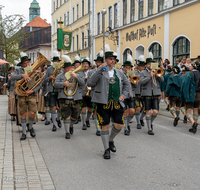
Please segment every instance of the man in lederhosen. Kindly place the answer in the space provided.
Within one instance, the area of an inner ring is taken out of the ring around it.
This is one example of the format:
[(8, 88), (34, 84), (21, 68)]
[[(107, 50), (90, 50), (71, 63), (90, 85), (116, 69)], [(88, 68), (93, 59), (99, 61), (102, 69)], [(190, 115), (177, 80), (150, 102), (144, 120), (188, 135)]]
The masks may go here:
[[(124, 109), (123, 111), (124, 106), (123, 102), (125, 98), (127, 98), (129, 92), (130, 84), (127, 78), (123, 72), (119, 70), (114, 68), (115, 62), (115, 58), (108, 44), (106, 44), (105, 61), (97, 70), (91, 77), (87, 84), (90, 86), (95, 86), (95, 89), (92, 101), (93, 102), (97, 103), (97, 114), (99, 122), (102, 127), (101, 136), (105, 151), (104, 155), (104, 159), (110, 159), (110, 151), (116, 152), (116, 148), (114, 144), (113, 140), (120, 131), (123, 126), (123, 115)], [(111, 131), (111, 133), (109, 136), (109, 125), (111, 116), (114, 121), (114, 125)]]
[[(73, 126), (76, 120), (78, 115), (78, 111), (80, 106), (80, 102), (82, 98), (82, 90), (83, 89), (79, 88), (85, 84), (84, 80), (79, 73), (71, 73), (71, 77), (67, 82), (65, 74), (70, 71), (72, 71), (72, 67), (71, 60), (68, 55), (64, 55), (61, 57), (65, 60), (64, 67), (64, 72), (59, 74), (56, 78), (55, 83), (55, 87), (59, 89), (58, 97), (62, 114), (64, 119), (64, 124), (66, 136), (65, 137), (66, 139), (70, 139), (70, 133), (71, 135), (75, 132)], [(66, 88), (68, 95), (65, 94), (64, 89), (66, 86), (67, 90)], [(78, 82), (78, 86), (74, 96), (73, 93), (76, 88)]]
[[(48, 105), (51, 109), (51, 118), (53, 122), (53, 126), (52, 130), (53, 132), (57, 131), (56, 123), (57, 121), (58, 127), (62, 127), (60, 119), (61, 115), (61, 113), (58, 109), (56, 114), (56, 112), (57, 106), (59, 106), (58, 97), (58, 93), (57, 89), (53, 86), (52, 81), (56, 79), (54, 75), (53, 75), (55, 68), (53, 66), (49, 66), (51, 67), (48, 67), (46, 74), (44, 77), (44, 82), (42, 83), (47, 83), (48, 81), (48, 92), (49, 92), (47, 96), (48, 96), (49, 101), (45, 102), (45, 106), (48, 107)], [(60, 61), (59, 55), (57, 51), (54, 51), (53, 54), (53, 62), (56, 62), (60, 63), (61, 59)], [(50, 123), (51, 122), (47, 120), (45, 124), (45, 125), (49, 125)], [(47, 110), (46, 109), (46, 114), (50, 115), (49, 111)], [(47, 118), (50, 118), (50, 116), (47, 116)], [(56, 116), (56, 115), (57, 115), (57, 119)], [(49, 106), (48, 104), (49, 102)], [(58, 116), (57, 114), (58, 113)]]
[[(91, 101), (91, 97), (87, 95), (87, 81), (89, 69), (91, 65), (90, 61), (88, 57), (87, 57), (82, 60), (82, 65), (83, 65), (85, 69), (86, 70), (79, 73), (85, 78), (85, 87), (83, 87), (82, 96), (83, 94), (82, 103), (82, 119), (83, 125), (82, 130), (87, 130), (87, 127), (90, 127), (90, 124), (89, 119), (92, 113), (93, 106)], [(87, 113), (87, 117), (86, 114), (86, 109), (88, 109)]]
[[(99, 53), (99, 54), (95, 60), (94, 59), (96, 66), (97, 67), (93, 69), (88, 72), (88, 78), (87, 80), (89, 81), (93, 73), (94, 74), (96, 72), (99, 67), (103, 62), (103, 53), (102, 49)], [(97, 136), (101, 136), (101, 131), (98, 123), (97, 112), (97, 107), (95, 103), (92, 104), (94, 104), (93, 108), (94, 106), (94, 111), (93, 113), (95, 126), (96, 128), (96, 134)], [(93, 97), (95, 89), (95, 86), (92, 86), (91, 88), (91, 92), (90, 94), (91, 98)]]
[[(130, 136), (130, 127), (128, 128), (130, 120), (134, 117), (135, 111), (135, 88), (139, 85), (130, 83), (129, 92), (128, 96), (124, 100), (125, 107), (124, 114), (124, 126), (125, 124), (124, 131), (124, 135)], [(132, 56), (129, 54), (127, 55), (127, 59), (123, 64), (123, 70), (125, 75), (127, 75), (127, 72), (128, 71), (130, 71), (133, 66), (132, 64), (133, 60)], [(130, 78), (128, 78), (128, 76), (127, 77), (130, 82)]]
[(151, 70), (151, 63), (154, 62), (152, 53), (150, 51), (149, 56), (146, 60), (146, 69), (141, 73), (143, 74), (140, 80), (141, 80), (142, 90), (141, 94), (143, 98), (144, 105), (146, 112), (146, 121), (148, 129), (148, 134), (150, 135), (154, 135), (153, 128), (153, 122), (157, 116), (159, 109), (159, 96), (161, 96), (161, 92), (159, 82), (163, 82), (164, 80), (163, 76), (159, 77), (158, 78), (155, 74), (155, 72), (152, 68)]
[[(27, 108), (29, 112), (29, 123), (30, 135), (33, 137), (35, 137), (35, 133), (33, 128), (34, 118), (35, 120), (35, 115), (37, 111), (36, 101), (36, 97), (37, 91), (41, 88), (41, 84), (34, 89), (35, 90), (30, 90), (26, 91), (26, 96), (18, 96), (19, 105), (21, 118), (21, 123), (23, 131), (21, 138), (21, 140), (25, 140), (26, 138), (26, 131), (27, 119), (26, 121), (27, 113)], [(27, 73), (26, 75), (24, 69), (28, 66), (30, 66), (30, 60), (31, 60), (25, 53), (21, 52), (20, 54), (21, 58), (21, 63), (20, 61), (21, 68), (16, 69), (16, 70), (12, 76), (11, 75), (11, 80), (13, 81), (17, 80), (16, 81), (23, 79), (22, 78), (27, 82), (31, 80), (31, 79)]]
[(143, 117), (145, 116), (145, 112), (144, 111), (146, 110), (142, 110), (142, 114), (140, 114), (142, 107), (142, 105), (143, 101), (142, 103), (141, 88), (141, 82), (142, 72), (145, 68), (145, 59), (143, 55), (140, 55), (138, 61), (137, 65), (138, 69), (139, 70), (135, 71), (136, 77), (137, 75), (140, 79), (140, 80), (135, 90), (135, 105), (136, 109), (135, 116), (137, 124), (137, 129), (141, 129), (141, 126), (144, 126)]

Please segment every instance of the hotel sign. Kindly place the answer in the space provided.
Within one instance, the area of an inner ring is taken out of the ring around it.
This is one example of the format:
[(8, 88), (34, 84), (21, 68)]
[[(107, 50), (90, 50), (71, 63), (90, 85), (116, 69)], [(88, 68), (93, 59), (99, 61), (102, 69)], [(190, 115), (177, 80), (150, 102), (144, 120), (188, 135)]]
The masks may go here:
[(135, 31), (131, 31), (131, 32), (126, 34), (126, 41), (139, 40), (142, 38), (146, 37), (149, 38), (150, 36), (154, 36), (156, 33), (156, 24), (154, 24), (153, 27), (150, 26), (149, 25), (145, 31), (145, 28), (138, 29)]

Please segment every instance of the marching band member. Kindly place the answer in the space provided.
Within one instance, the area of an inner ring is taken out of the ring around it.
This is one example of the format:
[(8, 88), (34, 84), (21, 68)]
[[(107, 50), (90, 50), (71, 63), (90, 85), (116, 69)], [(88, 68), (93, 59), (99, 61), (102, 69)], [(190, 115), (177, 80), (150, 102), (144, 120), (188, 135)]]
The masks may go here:
[(159, 109), (159, 97), (161, 94), (161, 92), (159, 82), (163, 82), (164, 80), (163, 76), (159, 77), (158, 78), (155, 74), (155, 72), (152, 68), (151, 70), (151, 63), (154, 62), (152, 53), (150, 51), (149, 56), (146, 60), (146, 69), (141, 73), (143, 74), (141, 78), (142, 92), (141, 94), (143, 98), (146, 112), (146, 119), (148, 130), (148, 134), (150, 135), (154, 135), (153, 128), (153, 122), (157, 116)]
[[(23, 131), (21, 138), (21, 140), (25, 140), (26, 138), (26, 129), (27, 119), (26, 121), (27, 113), (27, 108), (29, 112), (29, 123), (30, 135), (33, 137), (35, 137), (35, 133), (33, 128), (34, 118), (35, 120), (35, 115), (37, 111), (36, 102), (36, 94), (39, 89), (40, 89), (41, 85), (40, 83), (34, 90), (30, 90), (26, 91), (26, 96), (18, 96), (19, 105), (21, 118), (21, 123)], [(31, 80), (28, 74), (25, 74), (24, 68), (25, 68), (28, 66), (30, 66), (30, 60), (26, 54), (22, 52), (20, 53), (21, 59), (21, 64), (20, 62), (21, 68), (17, 69), (16, 69), (15, 73), (11, 76), (11, 80), (15, 80), (17, 81), (22, 79), (23, 77), (26, 82)]]
[[(135, 112), (135, 88), (139, 85), (130, 83), (129, 93), (126, 99), (124, 99), (125, 108), (124, 113), (124, 122), (125, 126), (124, 131), (124, 135), (130, 135), (130, 127), (128, 130), (128, 127), (129, 123), (134, 116)], [(127, 60), (122, 64), (125, 75), (127, 75), (127, 71), (132, 70), (130, 69), (134, 66), (132, 65), (133, 59), (132, 57), (129, 53), (127, 56)], [(128, 107), (129, 109), (129, 116), (128, 113)], [(130, 82), (130, 77), (129, 80)]]
[[(97, 103), (97, 113), (99, 122), (102, 127), (101, 136), (105, 151), (104, 155), (104, 159), (110, 159), (110, 151), (116, 152), (116, 148), (114, 144), (113, 140), (120, 131), (123, 126), (123, 110), (124, 106), (123, 101), (127, 96), (129, 92), (130, 84), (127, 78), (122, 71), (114, 68), (115, 62), (115, 58), (108, 44), (106, 44), (105, 49), (106, 49), (105, 56), (105, 63), (98, 67), (97, 71), (93, 74), (88, 82), (88, 86), (95, 86), (94, 94), (91, 101)], [(114, 124), (109, 137), (109, 125), (111, 116), (114, 120)]]
[[(94, 74), (96, 72), (99, 67), (103, 62), (103, 51), (101, 50), (99, 54), (95, 60), (94, 60), (97, 67), (93, 69), (88, 72), (88, 78), (87, 80), (89, 81), (93, 73)], [(97, 112), (97, 108), (96, 103), (92, 103), (95, 104), (94, 112), (93, 113), (95, 126), (96, 128), (96, 134), (97, 136), (101, 136), (101, 131), (98, 124)], [(92, 99), (93, 99), (92, 96), (93, 97), (95, 89), (95, 86), (91, 86), (91, 92), (90, 94)], [(90, 87), (89, 84), (88, 86)]]
[[(71, 77), (67, 82), (65, 74), (70, 71), (72, 71), (72, 67), (71, 60), (68, 55), (64, 55), (61, 57), (65, 60), (64, 67), (64, 72), (60, 73), (56, 78), (55, 83), (55, 88), (58, 88), (59, 91), (58, 96), (59, 101), (61, 110), (64, 120), (64, 125), (66, 134), (65, 138), (70, 140), (70, 134), (73, 134), (74, 131), (73, 126), (77, 118), (80, 105), (80, 101), (82, 98), (82, 91), (81, 87), (85, 84), (84, 80), (81, 76), (80, 74), (71, 72), (73, 73), (70, 74)], [(66, 86), (67, 90), (68, 95), (67, 96), (64, 90)], [(72, 95), (73, 91), (73, 89), (75, 93), (76, 94)], [(78, 83), (77, 91), (76, 88), (75, 90), (77, 84)]]
[[(182, 95), (181, 100), (185, 102), (186, 102), (186, 107), (187, 119), (191, 122), (192, 126), (189, 130), (189, 132), (191, 132), (195, 134), (197, 131), (198, 122), (197, 124), (198, 116), (198, 109), (200, 102), (200, 76), (199, 72), (200, 68), (200, 63), (196, 62), (192, 64), (193, 70), (186, 73), (183, 78), (182, 91)], [(193, 108), (193, 116), (192, 116), (191, 112)]]
[[(81, 65), (81, 59), (78, 54), (77, 56), (76, 54), (75, 59), (73, 65), (75, 70), (77, 68)], [(82, 121), (81, 120), (80, 114), (82, 109), (81, 108), (81, 104), (79, 110), (78, 114), (78, 118), (74, 124), (79, 124), (77, 123)]]
[(170, 112), (174, 117), (175, 118), (173, 124), (175, 128), (178, 124), (179, 118), (180, 120), (179, 115), (180, 113), (179, 108), (181, 104), (181, 100), (180, 99), (181, 95), (182, 81), (180, 74), (179, 76), (180, 70), (181, 69), (177, 66), (174, 66), (173, 69), (173, 75), (171, 75), (168, 79), (167, 85), (165, 93), (166, 97), (169, 98), (170, 102)]
[[(57, 131), (56, 122), (56, 120), (59, 128), (61, 128), (62, 127), (60, 119), (61, 113), (60, 115), (60, 111), (58, 111), (57, 121), (56, 119), (56, 115), (57, 103), (59, 108), (58, 95), (58, 93), (56, 88), (53, 86), (52, 81), (56, 79), (54, 75), (53, 75), (55, 68), (52, 66), (51, 66), (47, 68), (47, 70), (46, 74), (44, 78), (44, 83), (48, 82), (49, 102), (45, 102), (47, 108), (49, 106), (51, 109), (51, 117), (53, 122), (53, 126), (52, 130), (53, 132)], [(60, 63), (59, 55), (57, 51), (54, 51), (53, 54), (53, 62), (57, 62)], [(50, 121), (48, 121), (50, 117), (50, 114), (48, 110), (46, 110), (46, 117), (48, 118), (45, 124), (45, 125), (49, 125), (50, 123)], [(49, 105), (46, 104), (49, 103)]]
[[(87, 96), (87, 80), (88, 76), (89, 68), (91, 65), (90, 61), (88, 57), (86, 57), (86, 58), (82, 60), (82, 65), (83, 65), (85, 69), (86, 70), (79, 73), (81, 74), (84, 79), (85, 77), (85, 87), (83, 89), (82, 96), (83, 94), (82, 103), (82, 119), (83, 125), (82, 130), (87, 130), (87, 127), (90, 127), (89, 119), (92, 113), (93, 106), (91, 101), (91, 97), (89, 96)], [(88, 109), (87, 114), (87, 118), (86, 115), (86, 109)]]
[[(144, 111), (142, 111), (142, 115), (140, 115), (141, 110), (141, 106), (143, 102), (142, 100), (141, 91), (141, 84), (140, 80), (137, 87), (136, 86), (135, 93), (136, 94), (135, 101), (136, 111), (135, 115), (137, 123), (137, 129), (141, 129), (141, 125), (144, 126), (143, 118), (145, 115)], [(145, 59), (143, 55), (140, 55), (138, 60), (138, 64), (137, 65), (138, 69), (135, 73), (137, 77), (138, 76), (140, 79), (142, 76), (142, 72), (145, 68)]]

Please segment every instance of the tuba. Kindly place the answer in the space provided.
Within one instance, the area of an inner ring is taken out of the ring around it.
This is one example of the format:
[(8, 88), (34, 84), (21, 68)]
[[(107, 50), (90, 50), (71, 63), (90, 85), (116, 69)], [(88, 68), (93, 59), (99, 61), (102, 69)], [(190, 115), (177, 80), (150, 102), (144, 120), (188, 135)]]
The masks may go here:
[[(77, 73), (85, 70), (84, 66), (81, 64), (78, 68), (73, 71), (70, 71), (65, 74), (66, 78), (66, 81), (69, 81), (70, 83), (69, 87), (64, 87), (64, 93), (68, 96), (73, 96), (76, 92), (78, 87), (78, 83), (75, 78), (71, 77), (71, 73)], [(70, 93), (68, 93), (68, 89), (69, 90), (73, 91)]]
[(50, 62), (40, 53), (39, 54), (37, 59), (32, 66), (33, 71), (29, 73), (28, 74), (31, 79), (31, 80), (27, 82), (23, 79), (20, 80), (16, 82), (15, 86), (15, 90), (18, 95), (21, 96), (26, 96), (26, 91), (35, 89), (42, 81), (43, 79), (43, 74), (39, 72), (36, 71), (37, 69), (46, 63)]

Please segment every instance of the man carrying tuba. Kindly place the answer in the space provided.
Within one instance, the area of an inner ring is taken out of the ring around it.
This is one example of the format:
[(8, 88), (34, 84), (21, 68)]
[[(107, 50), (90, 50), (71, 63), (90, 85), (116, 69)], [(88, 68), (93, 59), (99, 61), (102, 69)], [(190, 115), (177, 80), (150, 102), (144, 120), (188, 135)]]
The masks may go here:
[(146, 68), (143, 72), (142, 70), (142, 75), (140, 84), (142, 85), (142, 89), (141, 96), (143, 97), (144, 105), (146, 113), (146, 121), (148, 129), (148, 134), (150, 135), (154, 135), (153, 128), (153, 122), (157, 116), (159, 109), (159, 96), (161, 96), (161, 91), (159, 83), (164, 81), (163, 75), (159, 77), (155, 76), (155, 72), (151, 68), (151, 63), (156, 61), (153, 60), (153, 54), (150, 52), (147, 59), (146, 60)]
[[(73, 125), (75, 122), (77, 118), (80, 105), (80, 101), (82, 98), (82, 91), (81, 86), (85, 85), (84, 79), (82, 78), (80, 74), (72, 72), (70, 75), (72, 77), (68, 80), (66, 80), (66, 73), (72, 71), (72, 67), (71, 60), (68, 55), (64, 55), (61, 57), (65, 60), (64, 67), (64, 72), (60, 73), (56, 78), (54, 85), (58, 90), (58, 97), (61, 110), (62, 114), (64, 118), (64, 125), (66, 134), (65, 138), (70, 140), (70, 134), (73, 134)], [(66, 90), (64, 89), (67, 88)]]
[[(46, 75), (44, 76), (44, 80), (43, 84), (48, 83), (48, 95), (45, 99), (45, 107), (49, 107), (51, 108), (51, 112), (50, 110), (46, 110), (45, 113), (47, 119), (45, 123), (45, 125), (49, 125), (50, 123), (50, 113), (53, 122), (53, 126), (52, 130), (54, 133), (57, 129), (56, 125), (56, 121), (57, 121), (58, 127), (62, 127), (60, 119), (61, 115), (61, 113), (58, 109), (56, 114), (57, 104), (59, 108), (58, 96), (58, 92), (54, 85), (53, 87), (53, 82), (56, 78), (56, 76), (54, 74), (55, 69), (55, 64), (58, 63), (60, 64), (61, 59), (60, 61), (59, 55), (57, 51), (54, 51), (53, 54), (53, 63), (56, 63), (52, 66), (48, 67), (47, 72), (46, 70)], [(56, 116), (57, 114), (57, 118), (56, 120)]]
[[(35, 120), (35, 115), (37, 111), (36, 102), (36, 98), (37, 92), (41, 87), (41, 82), (34, 90), (30, 90), (26, 91), (26, 96), (19, 96), (18, 98), (20, 111), (21, 119), (21, 123), (23, 131), (21, 138), (21, 140), (25, 140), (26, 138), (26, 131), (27, 119), (26, 121), (27, 113), (27, 108), (29, 111), (29, 123), (30, 135), (33, 137), (35, 137), (35, 133), (33, 128), (34, 118)], [(31, 79), (27, 73), (26, 75), (24, 69), (28, 66), (30, 66), (30, 61), (31, 59), (26, 55), (27, 54), (22, 52), (20, 53), (21, 59), (21, 63), (20, 61), (21, 68), (16, 69), (16, 70), (12, 76), (11, 75), (11, 80), (14, 81), (16, 80), (17, 81), (22, 79), (23, 77), (26, 82), (27, 82), (31, 80)]]

